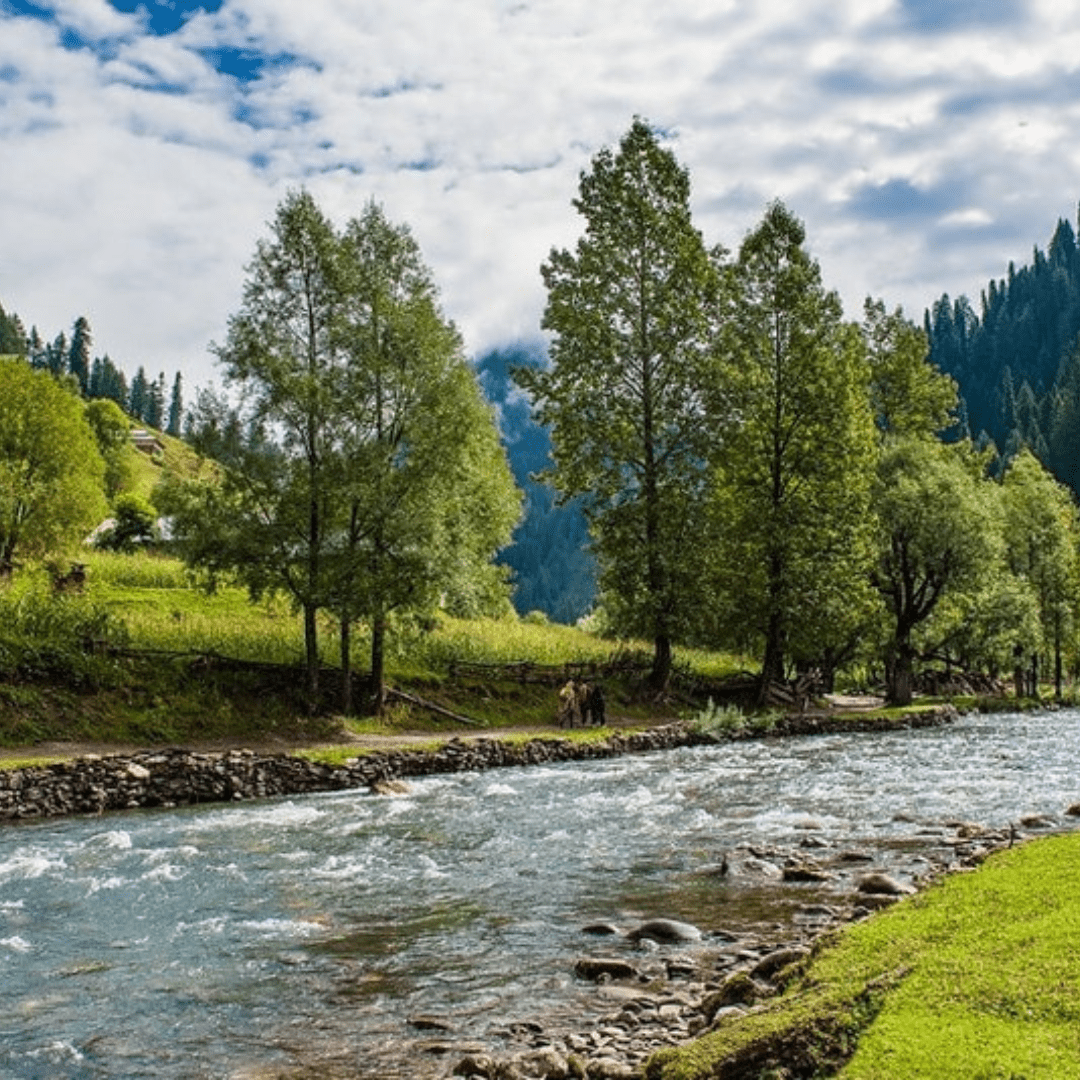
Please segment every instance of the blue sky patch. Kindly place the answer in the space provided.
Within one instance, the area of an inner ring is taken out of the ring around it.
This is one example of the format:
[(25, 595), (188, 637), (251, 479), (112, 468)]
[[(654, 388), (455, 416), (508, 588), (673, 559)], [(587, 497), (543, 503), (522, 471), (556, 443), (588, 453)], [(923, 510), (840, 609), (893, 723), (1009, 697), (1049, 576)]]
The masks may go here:
[(929, 33), (970, 29), (981, 26), (996, 26), (1026, 21), (1028, 13), (1026, 0), (944, 0), (901, 0), (900, 4), (903, 20), (919, 31)]
[(50, 23), (54, 18), (54, 13), (45, 6), (23, 0), (0, 0), (0, 12), (12, 14), (18, 16), (26, 16), (39, 19)]
[(292, 54), (282, 53), (267, 55), (254, 50), (223, 46), (198, 50), (198, 54), (209, 63), (219, 73), (235, 78), (238, 82), (247, 83), (254, 82), (267, 73), (292, 67), (305, 65), (315, 67), (312, 63)]
[(191, 16), (200, 12), (216, 13), (222, 6), (224, 0), (109, 0), (110, 6), (120, 12), (131, 14), (141, 9), (148, 17), (147, 29), (156, 36), (164, 36), (179, 30)]
[(906, 179), (894, 178), (879, 184), (866, 185), (856, 191), (849, 201), (849, 207), (859, 217), (876, 220), (917, 219), (934, 219), (956, 208), (957, 201), (954, 195), (946, 189), (921, 189)]

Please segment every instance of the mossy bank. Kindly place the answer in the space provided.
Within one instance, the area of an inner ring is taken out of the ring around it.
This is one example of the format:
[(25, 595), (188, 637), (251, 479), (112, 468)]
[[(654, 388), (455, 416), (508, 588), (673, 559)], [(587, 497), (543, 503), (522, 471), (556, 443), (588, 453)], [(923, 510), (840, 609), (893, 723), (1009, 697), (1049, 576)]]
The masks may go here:
[(970, 1080), (975, 1077), (1038, 1077), (1042, 1080), (1076, 1080), (1080, 1067), (1080, 835), (1062, 835), (993, 854), (976, 873), (950, 876), (929, 890), (817, 944), (812, 957), (789, 975), (785, 993), (744, 1013), (721, 1017), (708, 1033), (689, 1045), (656, 1053), (645, 1070), (646, 1080), (771, 1080), (822, 1077), (850, 1080)]

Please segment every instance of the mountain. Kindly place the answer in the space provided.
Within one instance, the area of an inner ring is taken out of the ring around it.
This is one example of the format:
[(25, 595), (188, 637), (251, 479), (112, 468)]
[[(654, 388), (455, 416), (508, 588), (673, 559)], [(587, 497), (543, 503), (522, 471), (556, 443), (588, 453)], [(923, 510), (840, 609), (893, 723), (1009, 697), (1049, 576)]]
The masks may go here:
[(541, 610), (555, 622), (572, 623), (592, 609), (596, 590), (596, 563), (588, 549), (589, 537), (584, 516), (577, 500), (558, 506), (555, 493), (533, 477), (550, 465), (551, 442), (549, 432), (534, 420), (529, 399), (514, 382), (511, 369), (516, 366), (540, 366), (547, 362), (542, 346), (520, 345), (487, 353), (477, 361), (476, 369), (483, 391), (497, 411), (500, 430), (514, 476), (525, 495), (522, 521), (514, 532), (511, 546), (502, 553), (500, 561), (514, 570), (516, 586), (513, 605), (520, 614)]

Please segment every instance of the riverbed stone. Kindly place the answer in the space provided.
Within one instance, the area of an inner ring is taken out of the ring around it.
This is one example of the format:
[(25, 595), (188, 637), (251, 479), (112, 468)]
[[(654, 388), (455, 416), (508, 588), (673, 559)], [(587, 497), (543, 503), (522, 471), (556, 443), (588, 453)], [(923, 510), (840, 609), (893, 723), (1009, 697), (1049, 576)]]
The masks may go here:
[(860, 877), (855, 885), (861, 894), (875, 895), (896, 896), (908, 895), (915, 892), (914, 887), (901, 883), (890, 875), (882, 873), (872, 873)]
[(783, 880), (787, 882), (800, 883), (818, 883), (831, 880), (832, 875), (826, 871), (808, 862), (795, 862), (783, 868)]
[(637, 977), (638, 971), (634, 965), (624, 959), (616, 957), (586, 957), (578, 960), (574, 969), (577, 976), (584, 979), (595, 981), (605, 976), (612, 979), (632, 979)]
[(809, 950), (803, 947), (779, 948), (769, 953), (758, 962), (750, 971), (750, 978), (755, 979), (769, 981), (784, 969), (805, 959), (809, 954)]
[(702, 938), (701, 930), (691, 924), (667, 918), (650, 919), (630, 931), (627, 936), (632, 941), (649, 940), (663, 944), (696, 942)]

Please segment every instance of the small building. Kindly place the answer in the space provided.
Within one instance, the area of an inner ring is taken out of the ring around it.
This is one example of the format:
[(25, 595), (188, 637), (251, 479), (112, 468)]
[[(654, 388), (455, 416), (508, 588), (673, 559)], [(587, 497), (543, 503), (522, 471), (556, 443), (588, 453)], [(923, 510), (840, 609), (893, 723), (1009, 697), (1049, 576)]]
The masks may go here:
[(164, 443), (153, 433), (144, 429), (135, 428), (131, 430), (130, 436), (132, 444), (139, 450), (149, 456), (153, 456), (158, 453), (164, 454), (165, 448)]

